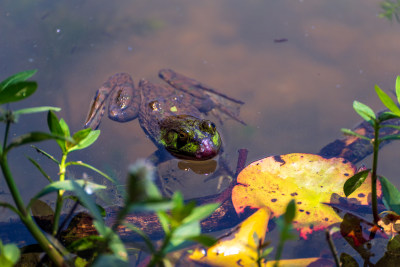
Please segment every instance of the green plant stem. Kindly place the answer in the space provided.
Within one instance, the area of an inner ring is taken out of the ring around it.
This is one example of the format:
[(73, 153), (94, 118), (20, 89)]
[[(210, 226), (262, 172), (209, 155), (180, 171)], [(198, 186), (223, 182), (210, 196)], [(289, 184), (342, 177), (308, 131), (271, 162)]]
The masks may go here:
[(65, 266), (64, 260), (62, 256), (54, 247), (48, 240), (43, 233), (36, 224), (28, 212), (25, 207), (21, 196), (13, 178), (10, 170), (8, 165), (7, 156), (4, 152), (0, 159), (0, 163), (3, 174), (15, 203), (20, 213), (21, 220), (25, 225), (35, 239), (50, 258), (57, 266)]
[(379, 217), (377, 205), (377, 173), (379, 145), (380, 142), (379, 137), (380, 122), (377, 119), (374, 126), (374, 130), (375, 134), (373, 142), (373, 162), (371, 179), (372, 207), (373, 219), (374, 217), (374, 223), (378, 223), (378, 222), (380, 218)]
[(332, 238), (330, 234), (330, 230), (328, 229), (327, 228), (325, 232), (326, 236), (326, 239), (328, 243), (333, 257), (335, 261), (336, 266), (339, 267), (340, 267), (340, 260), (339, 260), (337, 251), (334, 244), (332, 240)]
[(11, 121), (8, 119), (7, 118), (6, 125), (5, 134), (3, 142), (3, 149), (5, 149), (7, 145), (7, 142), (9, 130)]
[[(60, 218), (62, 208), (63, 204), (63, 195), (64, 191), (63, 190), (59, 190), (57, 194), (56, 208), (55, 209), (54, 217), (53, 232), (52, 231), (53, 236), (57, 235)], [(62, 157), (59, 167), (59, 173), (60, 181), (64, 181), (65, 179), (66, 165), (67, 154), (65, 152)]]

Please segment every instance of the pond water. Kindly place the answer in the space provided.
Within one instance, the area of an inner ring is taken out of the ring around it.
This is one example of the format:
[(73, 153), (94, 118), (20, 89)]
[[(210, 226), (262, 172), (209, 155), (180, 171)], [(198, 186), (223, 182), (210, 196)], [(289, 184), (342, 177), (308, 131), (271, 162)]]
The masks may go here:
[[(361, 120), (352, 108), (352, 101), (358, 100), (379, 111), (382, 107), (373, 89), (376, 83), (387, 91), (393, 90), (396, 75), (400, 74), (400, 25), (378, 17), (380, 10), (378, 1), (323, 1), (311, 0), (289, 1), (181, 1), (175, 0), (129, 1), (80, 0), (64, 1), (15, 1), (7, 0), (0, 3), (0, 75), (1, 80), (21, 70), (39, 69), (34, 78), (39, 84), (38, 92), (28, 100), (10, 106), (14, 108), (49, 105), (62, 107), (57, 116), (63, 117), (74, 131), (82, 127), (91, 101), (97, 88), (111, 75), (120, 72), (129, 72), (136, 83), (143, 78), (156, 82), (162, 82), (156, 77), (159, 69), (170, 68), (207, 84), (221, 92), (244, 102), (240, 116), (248, 126), (230, 120), (218, 125), (223, 139), (226, 157), (234, 170), (239, 147), (249, 149), (248, 163), (267, 156), (297, 152), (316, 153), (325, 145), (341, 136), (340, 128), (350, 128)], [(137, 120), (123, 124), (104, 118), (100, 128), (102, 132), (98, 142), (88, 149), (71, 155), (71, 159), (82, 160), (111, 173), (121, 181), (125, 180), (127, 167), (137, 159), (149, 156), (156, 148), (143, 132)], [(12, 170), (26, 201), (47, 183), (24, 156), (29, 155), (44, 164), (48, 161), (26, 147), (11, 154)], [(187, 198), (206, 195), (217, 192), (217, 181), (186, 173), (185, 178), (173, 184), (173, 190), (182, 190)], [(379, 172), (400, 186), (399, 143), (382, 149)], [(12, 128), (12, 133), (16, 135), (32, 130), (47, 130), (44, 113), (21, 118), (20, 123)], [(59, 155), (57, 148), (52, 143), (44, 143), (39, 146), (52, 154)], [(0, 197), (8, 198), (3, 178), (0, 182)], [(10, 214), (1, 211), (0, 219), (5, 220)], [(371, 158), (366, 158), (363, 162), (370, 167)], [(76, 169), (76, 176), (81, 175), (81, 169)], [(56, 171), (55, 166), (49, 165), (50, 170)]]

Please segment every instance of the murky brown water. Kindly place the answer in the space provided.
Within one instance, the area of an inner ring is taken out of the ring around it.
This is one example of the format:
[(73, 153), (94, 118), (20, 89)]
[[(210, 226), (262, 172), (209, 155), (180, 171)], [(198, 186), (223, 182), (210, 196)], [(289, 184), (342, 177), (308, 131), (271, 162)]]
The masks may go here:
[[(158, 82), (157, 73), (160, 68), (171, 68), (205, 83), (226, 94), (245, 101), (240, 117), (249, 125), (244, 126), (232, 121), (220, 126), (227, 155), (234, 168), (237, 148), (248, 148), (249, 162), (271, 155), (299, 152), (315, 153), (326, 144), (341, 136), (340, 127), (351, 127), (360, 120), (352, 108), (352, 102), (356, 99), (378, 110), (382, 107), (373, 90), (374, 84), (378, 84), (387, 91), (393, 89), (396, 75), (400, 74), (400, 25), (378, 18), (379, 8), (377, 1), (180, 1), (60, 1), (43, 1), (36, 3), (9, 0), (0, 3), (0, 74), (2, 79), (16, 72), (28, 69), (39, 69), (35, 78), (39, 83), (39, 91), (30, 100), (11, 107), (46, 105), (60, 106), (63, 110), (59, 114), (76, 130), (82, 127), (90, 102), (97, 88), (111, 75), (117, 72), (129, 72), (136, 82), (142, 78)], [(104, 119), (101, 127), (102, 133), (99, 141), (84, 153), (77, 152), (75, 157), (103, 169), (111, 170), (123, 182), (129, 164), (152, 153), (156, 147), (146, 138), (137, 121), (123, 124)], [(14, 172), (27, 200), (46, 183), (24, 157), (14, 154)], [(400, 186), (399, 145), (395, 144), (383, 149), (379, 171)], [(181, 181), (175, 186), (191, 196), (209, 194), (217, 186), (215, 181), (204, 183), (201, 179), (194, 182)], [(21, 119), (21, 124), (13, 128), (16, 134), (46, 127), (45, 114)], [(59, 151), (51, 144), (43, 144), (42, 147), (55, 154)], [(21, 150), (43, 162), (47, 161), (31, 151)], [(280, 39), (288, 39), (284, 42), (274, 42)], [(368, 158), (364, 163), (371, 164)], [(4, 188), (4, 180), (0, 184)]]

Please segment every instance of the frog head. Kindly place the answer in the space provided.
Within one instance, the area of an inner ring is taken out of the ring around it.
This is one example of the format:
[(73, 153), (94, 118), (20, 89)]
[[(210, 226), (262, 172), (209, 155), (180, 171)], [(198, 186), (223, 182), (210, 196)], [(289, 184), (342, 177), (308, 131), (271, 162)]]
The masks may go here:
[(221, 138), (213, 122), (196, 118), (188, 115), (180, 115), (176, 116), (168, 116), (160, 122), (160, 142), (164, 148), (174, 156), (178, 158), (193, 160), (206, 160), (212, 158), (218, 154), (221, 144)]

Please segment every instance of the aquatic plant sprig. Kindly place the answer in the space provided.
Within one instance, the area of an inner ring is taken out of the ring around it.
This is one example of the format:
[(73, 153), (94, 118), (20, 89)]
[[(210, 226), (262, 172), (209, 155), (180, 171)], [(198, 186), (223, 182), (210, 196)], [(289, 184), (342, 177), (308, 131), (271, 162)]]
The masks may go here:
[[(373, 146), (373, 157), (372, 168), (358, 173), (353, 176), (346, 181), (343, 188), (345, 195), (348, 196), (356, 190), (366, 179), (369, 173), (371, 173), (371, 183), (372, 205), (372, 212), (375, 224), (380, 220), (377, 205), (377, 180), (378, 176), (377, 172), (378, 164), (378, 156), (380, 144), (383, 142), (400, 139), (400, 126), (392, 124), (391, 125), (389, 120), (394, 119), (400, 119), (400, 110), (399, 106), (400, 100), (400, 76), (397, 76), (395, 87), (395, 90), (398, 104), (396, 103), (377, 85), (375, 85), (375, 90), (381, 101), (389, 111), (380, 112), (376, 115), (374, 111), (368, 106), (355, 100), (353, 106), (354, 110), (366, 121), (373, 127), (373, 138), (370, 138), (362, 134), (352, 131), (349, 129), (342, 129), (342, 132), (347, 135), (351, 135), (369, 141)], [(397, 130), (394, 134), (385, 135), (381, 137), (380, 134), (380, 130), (387, 127)], [(387, 179), (379, 179), (384, 187), (386, 186)], [(390, 195), (384, 194), (384, 198), (389, 199)]]

